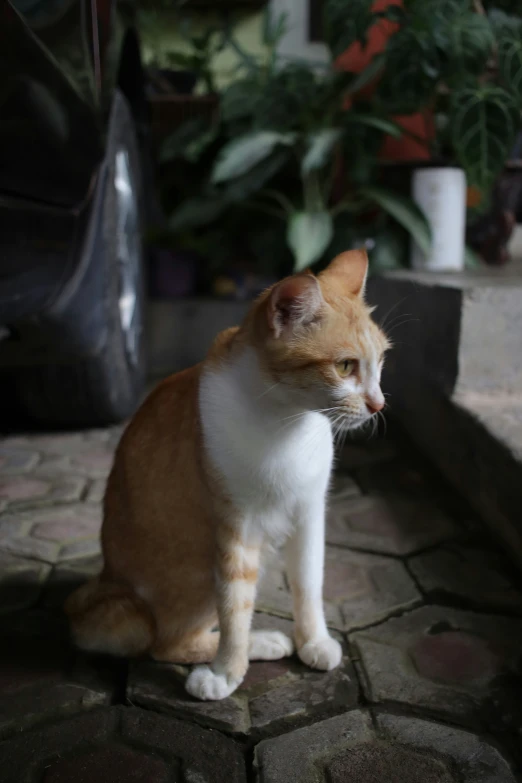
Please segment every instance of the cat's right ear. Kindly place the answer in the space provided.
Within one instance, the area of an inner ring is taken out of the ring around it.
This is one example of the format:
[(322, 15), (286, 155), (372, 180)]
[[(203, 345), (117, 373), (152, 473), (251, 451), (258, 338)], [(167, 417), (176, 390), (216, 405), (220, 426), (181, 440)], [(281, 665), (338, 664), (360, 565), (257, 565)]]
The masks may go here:
[(317, 320), (324, 301), (318, 281), (312, 274), (305, 273), (286, 278), (274, 287), (270, 294), (267, 313), (269, 327), (276, 338), (294, 333), (297, 330)]

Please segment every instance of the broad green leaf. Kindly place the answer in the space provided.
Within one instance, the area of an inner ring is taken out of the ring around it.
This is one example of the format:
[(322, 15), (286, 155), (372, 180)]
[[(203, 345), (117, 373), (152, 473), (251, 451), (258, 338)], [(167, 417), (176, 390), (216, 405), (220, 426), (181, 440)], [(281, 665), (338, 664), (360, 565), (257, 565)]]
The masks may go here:
[(375, 203), (405, 228), (412, 236), (420, 248), (426, 253), (430, 253), (431, 243), (431, 230), (428, 221), (417, 205), (410, 199), (400, 196), (393, 192), (382, 188), (374, 187), (361, 188), (361, 194)]
[(198, 138), (205, 133), (207, 123), (201, 118), (193, 118), (182, 124), (173, 134), (172, 132), (162, 143), (159, 152), (159, 162), (167, 162), (179, 158), (184, 158), (188, 147)]
[(189, 162), (196, 163), (209, 146), (216, 140), (218, 133), (218, 125), (211, 125), (206, 131), (192, 140), (187, 146), (185, 152), (185, 157)]
[(471, 89), (461, 90), (453, 96), (450, 123), (453, 144), (458, 162), (466, 172), (468, 185), (474, 185), (481, 189), (488, 189), (495, 177), (502, 169), (512, 147), (520, 122), (520, 114), (510, 95), (504, 89), (490, 85), (486, 85)]
[(260, 86), (256, 76), (248, 76), (244, 78), (236, 81), (226, 88), (220, 98), (220, 116), (224, 123), (231, 123), (245, 119), (249, 119), (256, 113), (256, 109), (260, 99)]
[(268, 157), (278, 145), (291, 145), (295, 139), (295, 134), (289, 133), (280, 133), (272, 131), (260, 131), (247, 134), (231, 141), (222, 149), (211, 174), (211, 181), (216, 184), (233, 179), (246, 173), (258, 163)]
[(324, 30), (325, 38), (334, 56), (336, 57), (346, 51), (356, 40), (365, 45), (367, 35), (370, 28), (379, 19), (372, 11), (373, 0), (350, 0), (348, 8), (347, 0), (325, 0), (323, 14)]
[(254, 195), (268, 183), (287, 162), (289, 158), (289, 152), (288, 147), (281, 146), (275, 149), (269, 156), (242, 175), (236, 178), (226, 185), (223, 194), (226, 199), (231, 202), (240, 202)]
[(506, 30), (501, 33), (498, 38), (498, 46), (497, 53), (499, 70), (503, 80), (504, 85), (508, 91), (513, 92), (519, 101), (522, 100), (522, 29), (520, 29), (518, 35)]
[(408, 248), (407, 237), (402, 231), (387, 229), (375, 235), (375, 243), (369, 254), (370, 266), (372, 272), (379, 272), (399, 268), (404, 266), (408, 255)]
[(227, 201), (223, 198), (219, 196), (209, 196), (189, 199), (182, 203), (169, 220), (169, 227), (174, 231), (179, 231), (209, 224), (215, 220), (227, 209), (228, 205)]
[(342, 133), (342, 130), (338, 128), (326, 128), (310, 135), (308, 139), (308, 148), (301, 165), (301, 171), (304, 176), (312, 171), (324, 167), (329, 161), (330, 155)]
[(380, 130), (396, 138), (402, 137), (403, 131), (400, 125), (392, 121), (381, 117), (363, 113), (355, 112), (347, 112), (347, 125), (354, 124), (360, 124)]
[(294, 258), (294, 272), (302, 271), (319, 260), (329, 245), (333, 235), (333, 223), (331, 215), (326, 211), (310, 212), (300, 211), (292, 214), (288, 222), (287, 241), (292, 251)]
[(509, 33), (517, 35), (522, 32), (522, 17), (511, 15), (499, 9), (494, 8), (487, 14), (494, 33), (497, 37), (504, 34)]
[(447, 52), (449, 60), (449, 72), (457, 70), (479, 74), (483, 71), (494, 43), (493, 33), (487, 20), (484, 16), (465, 9), (458, 14), (447, 19), (447, 31), (448, 39)]
[(359, 73), (349, 86), (347, 93), (354, 94), (361, 90), (369, 84), (382, 72), (386, 58), (383, 52), (375, 56), (364, 70)]

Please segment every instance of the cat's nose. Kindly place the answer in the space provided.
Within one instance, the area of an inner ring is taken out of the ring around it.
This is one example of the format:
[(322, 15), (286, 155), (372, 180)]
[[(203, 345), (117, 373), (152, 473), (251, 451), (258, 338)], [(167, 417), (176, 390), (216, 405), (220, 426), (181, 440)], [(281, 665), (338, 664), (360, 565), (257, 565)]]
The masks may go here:
[(367, 397), (365, 401), (368, 412), (372, 415), (379, 412), (384, 408), (385, 402), (382, 395), (379, 397)]

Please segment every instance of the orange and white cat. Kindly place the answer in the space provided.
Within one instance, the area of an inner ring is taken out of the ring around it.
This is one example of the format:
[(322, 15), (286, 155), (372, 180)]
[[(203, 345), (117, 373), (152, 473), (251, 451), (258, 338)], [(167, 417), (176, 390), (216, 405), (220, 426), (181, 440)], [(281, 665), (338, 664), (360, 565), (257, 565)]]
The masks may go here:
[(379, 382), (387, 340), (371, 318), (363, 297), (368, 261), (364, 250), (343, 252), (317, 277), (309, 273), (288, 277), (264, 293), (254, 304), (242, 325), (219, 334), (204, 363), (169, 377), (154, 390), (130, 422), (118, 448), (106, 491), (102, 535), (104, 566), (100, 576), (73, 593), (66, 605), (76, 643), (82, 648), (127, 656), (148, 654), (156, 660), (200, 664), (191, 671), (186, 683), (187, 692), (200, 699), (221, 699), (232, 693), (243, 680), (250, 660), (274, 660), (293, 653), (293, 640), (279, 631), (250, 631), (262, 554), (266, 544), (285, 542), (287, 571), (293, 596), (296, 652), (304, 663), (319, 670), (330, 670), (341, 662), (341, 646), (327, 633), (322, 600), (325, 508), (333, 458), (333, 424), (356, 429), (385, 406)]

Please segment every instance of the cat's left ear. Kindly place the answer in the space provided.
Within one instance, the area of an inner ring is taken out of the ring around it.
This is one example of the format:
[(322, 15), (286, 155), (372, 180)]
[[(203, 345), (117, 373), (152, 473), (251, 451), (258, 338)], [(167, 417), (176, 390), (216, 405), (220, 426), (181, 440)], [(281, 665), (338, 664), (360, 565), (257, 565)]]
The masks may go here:
[(305, 273), (286, 278), (276, 285), (272, 290), (269, 296), (267, 314), (269, 327), (276, 338), (294, 333), (299, 328), (309, 324), (316, 320), (324, 303), (322, 293), (317, 278), (311, 274)]
[(325, 270), (319, 276), (336, 277), (340, 280), (349, 294), (363, 298), (364, 295), (369, 263), (367, 253), (365, 249), (357, 249), (344, 252), (335, 257)]

